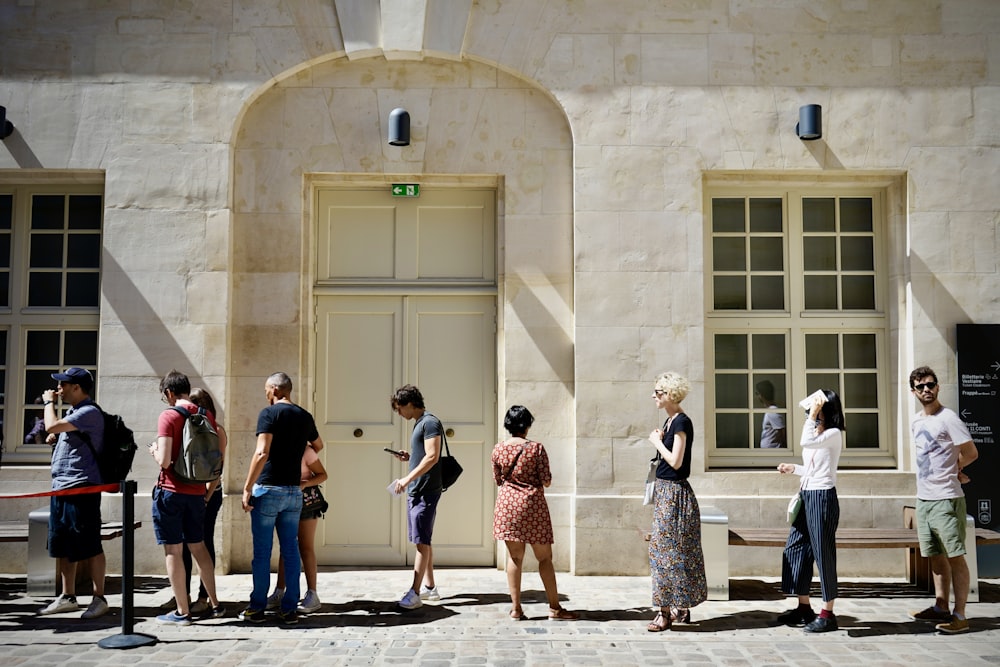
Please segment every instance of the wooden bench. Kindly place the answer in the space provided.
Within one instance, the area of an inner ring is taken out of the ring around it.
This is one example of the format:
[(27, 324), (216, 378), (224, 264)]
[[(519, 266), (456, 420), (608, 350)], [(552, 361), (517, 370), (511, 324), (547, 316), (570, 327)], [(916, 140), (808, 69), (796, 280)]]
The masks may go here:
[[(29, 542), (29, 525), (23, 522), (7, 521), (0, 521), (0, 542), (7, 543)], [(120, 522), (104, 522), (102, 526), (101, 534), (102, 540), (111, 540), (122, 536), (124, 529), (124, 525)], [(142, 522), (140, 521), (134, 521), (134, 528), (141, 528)]]
[[(904, 527), (897, 529), (873, 528), (839, 528), (836, 534), (837, 549), (906, 549), (906, 573), (910, 583), (933, 592), (929, 560), (920, 555), (917, 533), (913, 526), (913, 508), (906, 507), (904, 511)], [(966, 559), (970, 572), (970, 602), (979, 602), (979, 585), (976, 546), (1000, 544), (1000, 532), (975, 527), (971, 517), (967, 517)], [(729, 530), (729, 546), (784, 548), (788, 537), (788, 528), (731, 528)]]
[[(5, 521), (0, 522), (0, 542), (11, 543), (28, 542), (28, 549), (26, 571), (26, 587), (28, 595), (41, 596), (51, 596), (59, 593), (58, 559), (49, 558), (47, 547), (47, 532), (48, 508), (43, 508), (29, 514), (29, 522)], [(103, 522), (101, 530), (101, 539), (105, 541), (121, 537), (126, 529), (122, 522)], [(87, 588), (90, 583), (89, 568), (83, 565), (77, 569), (77, 586)], [(133, 521), (133, 530), (142, 527), (142, 521)]]

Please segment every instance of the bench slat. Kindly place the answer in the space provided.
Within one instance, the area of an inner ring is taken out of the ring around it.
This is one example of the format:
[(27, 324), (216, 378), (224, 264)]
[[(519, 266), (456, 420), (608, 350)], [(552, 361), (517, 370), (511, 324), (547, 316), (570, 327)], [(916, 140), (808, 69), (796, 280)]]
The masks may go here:
[[(0, 522), (0, 542), (9, 543), (28, 542), (28, 525), (22, 522)], [(102, 540), (110, 540), (120, 537), (123, 533), (123, 526), (122, 522), (106, 522), (102, 524), (101, 534)], [(139, 529), (142, 525), (142, 521), (134, 521), (134, 529)]]
[[(836, 543), (838, 548), (917, 548), (919, 544), (916, 531), (912, 529), (848, 528), (837, 530)], [(760, 528), (740, 529), (729, 528), (729, 545), (734, 546), (749, 546), (782, 547), (786, 544), (788, 533), (787, 529)], [(976, 528), (976, 545), (1000, 544), (1000, 532), (982, 528)]]

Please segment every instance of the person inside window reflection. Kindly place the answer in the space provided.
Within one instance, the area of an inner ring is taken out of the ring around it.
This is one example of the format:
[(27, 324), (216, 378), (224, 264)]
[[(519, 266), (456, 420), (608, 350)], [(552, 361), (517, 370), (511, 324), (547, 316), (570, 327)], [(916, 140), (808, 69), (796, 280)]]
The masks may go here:
[(755, 395), (757, 402), (770, 411), (763, 415), (760, 443), (760, 448), (786, 448), (786, 432), (784, 416), (780, 411), (774, 400), (774, 386), (770, 380), (762, 380), (755, 385)]
[(34, 421), (32, 427), (24, 437), (24, 444), (41, 444), (45, 443), (47, 435), (45, 429), (43, 411), (43, 398), (40, 396), (33, 401), (37, 408), (34, 417)]

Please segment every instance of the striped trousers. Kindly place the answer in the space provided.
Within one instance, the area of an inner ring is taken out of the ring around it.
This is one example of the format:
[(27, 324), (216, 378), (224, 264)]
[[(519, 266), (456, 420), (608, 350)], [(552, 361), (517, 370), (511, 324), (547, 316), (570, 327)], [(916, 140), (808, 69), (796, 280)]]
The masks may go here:
[(835, 534), (839, 523), (840, 510), (836, 488), (817, 490), (802, 490), (802, 507), (790, 531), (783, 554), (781, 591), (796, 595), (809, 595), (814, 562), (819, 572), (823, 601), (836, 600), (838, 591)]

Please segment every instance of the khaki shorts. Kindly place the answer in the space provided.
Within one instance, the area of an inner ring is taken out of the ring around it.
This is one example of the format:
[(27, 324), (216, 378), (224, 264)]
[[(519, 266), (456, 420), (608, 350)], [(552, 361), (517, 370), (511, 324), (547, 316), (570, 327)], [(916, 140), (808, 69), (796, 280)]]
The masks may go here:
[(917, 500), (916, 511), (916, 523), (921, 555), (925, 557), (944, 555), (950, 558), (966, 554), (966, 501), (964, 497), (941, 500)]

